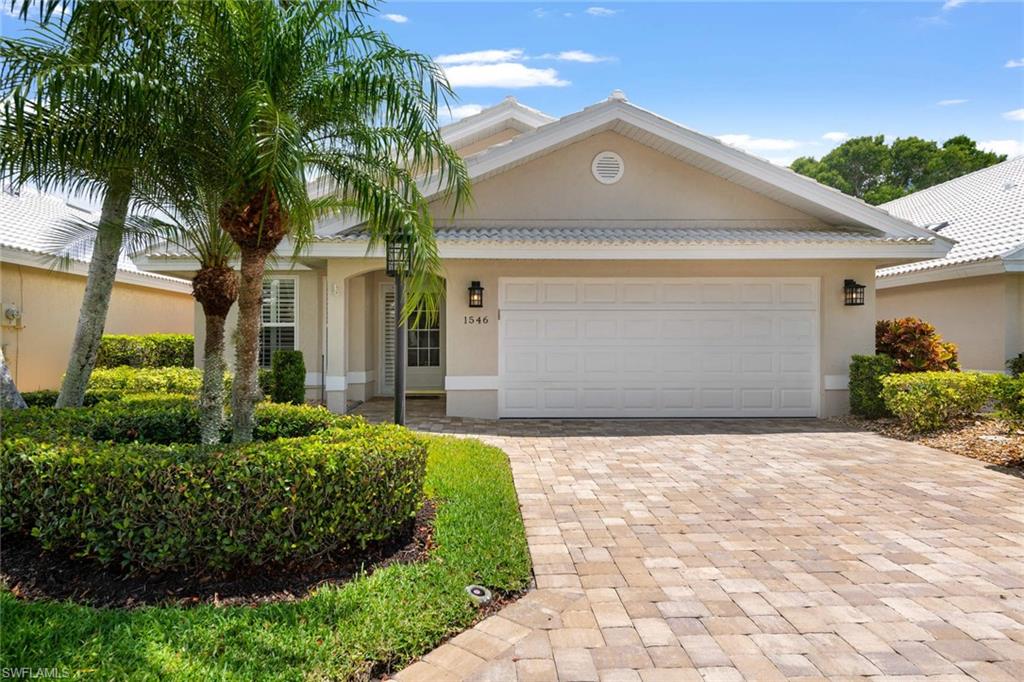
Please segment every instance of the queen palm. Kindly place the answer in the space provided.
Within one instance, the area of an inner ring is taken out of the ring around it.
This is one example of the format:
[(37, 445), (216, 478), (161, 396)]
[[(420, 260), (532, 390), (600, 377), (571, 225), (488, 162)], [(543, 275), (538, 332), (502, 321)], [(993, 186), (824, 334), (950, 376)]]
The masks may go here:
[[(4, 103), (0, 118), (0, 175), (15, 186), (30, 181), (45, 189), (71, 189), (102, 198), (102, 208), (72, 349), (57, 406), (81, 406), (99, 347), (132, 201), (141, 190), (154, 195), (162, 177), (171, 119), (184, 114), (190, 101), (178, 73), (180, 65), (166, 56), (176, 53), (175, 7), (168, 3), (80, 0), (52, 22), (48, 14), (57, 4), (44, 1), (39, 24), (23, 38), (0, 38), (0, 98)], [(22, 10), (26, 16), (32, 3), (26, 0)]]
[(313, 237), (315, 220), (328, 214), (350, 211), (367, 220), (373, 245), (398, 235), (411, 240), (413, 257), (408, 311), (431, 294), (440, 266), (426, 199), (417, 182), (420, 177), (454, 197), (456, 206), (468, 196), (468, 179), (460, 159), (443, 141), (436, 125), (437, 106), (452, 95), (442, 74), (428, 57), (401, 49), (363, 22), (374, 5), (360, 1), (323, 0), (307, 3), (255, 0), (244, 3), (189, 3), (182, 6), (191, 42), (187, 51), (195, 55), (198, 91), (194, 95), (203, 105), (190, 154), (220, 168), (219, 174), (227, 180), (219, 213), (220, 226), (237, 243), (240, 254), (239, 314), (232, 404), (234, 441), (251, 440), (254, 404), (259, 395), (257, 382), (262, 283), (267, 258), (287, 237), (295, 254)]

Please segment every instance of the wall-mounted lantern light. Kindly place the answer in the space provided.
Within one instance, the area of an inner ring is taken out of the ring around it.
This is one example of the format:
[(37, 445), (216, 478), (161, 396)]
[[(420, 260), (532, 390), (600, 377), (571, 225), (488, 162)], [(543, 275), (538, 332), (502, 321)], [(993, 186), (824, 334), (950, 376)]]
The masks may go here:
[(854, 279), (846, 279), (844, 283), (844, 302), (846, 306), (859, 306), (865, 304), (865, 295), (866, 285), (858, 284)]
[(411, 249), (407, 239), (400, 237), (386, 240), (386, 274), (393, 277), (397, 274), (407, 274), (411, 269)]
[(483, 307), (483, 296), (484, 288), (481, 286), (480, 281), (472, 281), (470, 287), (468, 288), (469, 296), (469, 308), (479, 308)]

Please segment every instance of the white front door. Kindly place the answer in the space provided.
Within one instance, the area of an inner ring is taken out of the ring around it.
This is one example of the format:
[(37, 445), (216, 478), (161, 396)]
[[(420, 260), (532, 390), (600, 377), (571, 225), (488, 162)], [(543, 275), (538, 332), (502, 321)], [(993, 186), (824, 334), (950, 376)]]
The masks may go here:
[(817, 416), (819, 399), (819, 283), (817, 278), (504, 278), (500, 280), (499, 417), (706, 417)]
[[(430, 321), (423, 315), (418, 322), (411, 322), (407, 331), (407, 348), (406, 383), (407, 391), (413, 392), (442, 391), (444, 383), (444, 306), (442, 305), (440, 314)], [(395, 294), (393, 284), (385, 284), (382, 289), (382, 356), (384, 360), (381, 379), (384, 394), (392, 395), (394, 391), (394, 366)]]

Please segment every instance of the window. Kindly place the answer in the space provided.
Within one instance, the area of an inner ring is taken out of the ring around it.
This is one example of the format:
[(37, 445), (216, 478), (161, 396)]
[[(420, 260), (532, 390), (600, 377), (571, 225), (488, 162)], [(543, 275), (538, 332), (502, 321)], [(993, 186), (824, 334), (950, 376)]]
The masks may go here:
[(407, 360), (407, 367), (440, 367), (440, 328), (439, 316), (435, 313), (432, 320), (428, 320), (428, 315), (424, 313), (411, 319), (408, 331)]
[(269, 368), (274, 351), (281, 349), (286, 350), (294, 350), (296, 346), (296, 317), (297, 283), (295, 278), (264, 279), (262, 295), (262, 318), (259, 361), (261, 367)]

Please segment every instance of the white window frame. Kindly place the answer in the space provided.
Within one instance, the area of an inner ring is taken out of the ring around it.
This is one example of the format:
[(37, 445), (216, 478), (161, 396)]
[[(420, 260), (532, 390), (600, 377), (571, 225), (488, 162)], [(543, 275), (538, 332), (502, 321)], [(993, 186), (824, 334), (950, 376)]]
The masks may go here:
[[(262, 342), (262, 330), (264, 327), (269, 328), (284, 328), (289, 327), (293, 328), (293, 350), (301, 350), (300, 341), (299, 319), (300, 317), (300, 286), (299, 277), (292, 275), (269, 275), (264, 277), (261, 283), (261, 287), (267, 282), (289, 280), (293, 281), (294, 295), (294, 321), (291, 323), (264, 323), (262, 315), (263, 304), (261, 300), (260, 326)], [(259, 367), (264, 368), (262, 364)]]

